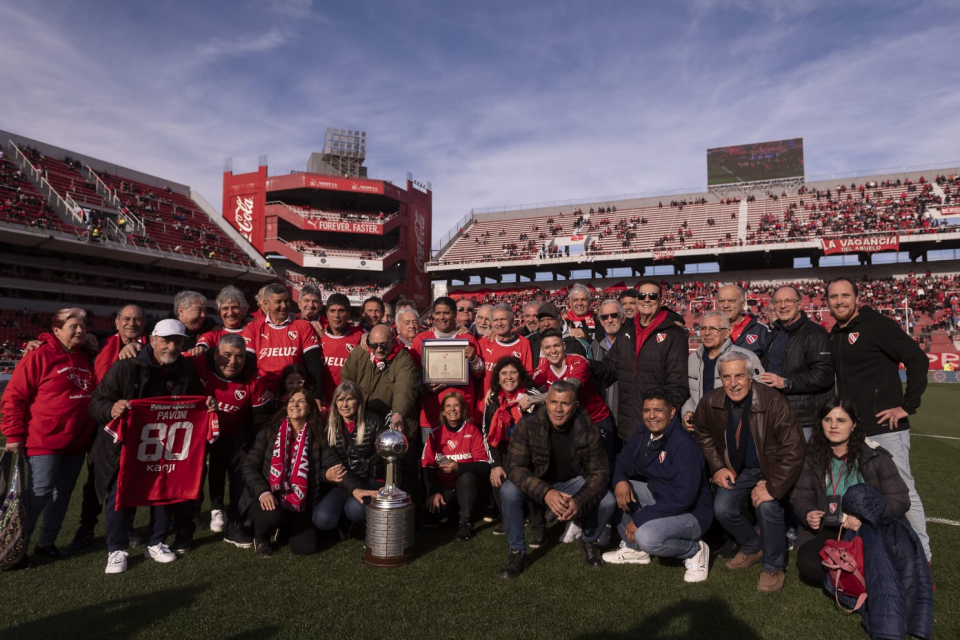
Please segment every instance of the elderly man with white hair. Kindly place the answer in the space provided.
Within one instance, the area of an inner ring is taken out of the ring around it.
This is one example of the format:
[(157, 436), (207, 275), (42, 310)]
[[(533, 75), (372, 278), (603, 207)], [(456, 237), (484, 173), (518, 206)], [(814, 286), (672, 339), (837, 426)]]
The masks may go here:
[(564, 316), (564, 320), (569, 328), (570, 335), (589, 344), (594, 338), (597, 331), (598, 325), (590, 309), (593, 295), (590, 289), (582, 284), (574, 284), (569, 293), (569, 308)]
[(409, 349), (415, 337), (420, 331), (420, 318), (418, 313), (415, 308), (408, 306), (398, 306), (395, 318), (395, 323), (398, 340), (402, 343), (404, 347)]
[(759, 381), (764, 369), (759, 359), (750, 351), (734, 345), (729, 338), (730, 332), (730, 323), (725, 315), (718, 311), (710, 311), (701, 318), (701, 345), (688, 356), (688, 380), (690, 396), (683, 406), (681, 413), (684, 424), (689, 431), (693, 429), (692, 419), (700, 399), (707, 393), (721, 386), (719, 370), (716, 366), (718, 358), (725, 353), (733, 351), (745, 354), (752, 376)]
[(754, 316), (748, 313), (746, 309), (746, 291), (738, 285), (732, 284), (721, 287), (718, 291), (717, 300), (717, 308), (728, 318), (730, 325), (730, 340), (735, 345), (752, 351), (758, 358), (762, 357), (770, 339), (770, 332), (769, 327)]
[(196, 291), (185, 290), (175, 294), (173, 307), (176, 319), (184, 325), (186, 330), (182, 348), (185, 353), (197, 346), (197, 341), (201, 335), (213, 329), (216, 323), (213, 319), (207, 316), (207, 298)]

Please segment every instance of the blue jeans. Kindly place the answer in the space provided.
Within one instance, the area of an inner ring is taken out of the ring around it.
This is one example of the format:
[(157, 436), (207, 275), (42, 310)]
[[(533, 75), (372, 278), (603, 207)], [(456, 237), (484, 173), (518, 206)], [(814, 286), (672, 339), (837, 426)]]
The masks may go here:
[(631, 503), (630, 512), (623, 512), (619, 529), (621, 537), (629, 548), (645, 552), (652, 556), (687, 559), (699, 552), (699, 542), (703, 535), (698, 520), (690, 513), (654, 519), (647, 522), (637, 528), (632, 541), (628, 539), (625, 532), (627, 525), (633, 520), (633, 515), (645, 507), (655, 504), (656, 501), (645, 482), (629, 481), (638, 502)]
[(878, 444), (891, 454), (901, 476), (908, 489), (910, 500), (910, 507), (905, 517), (918, 536), (928, 560), (932, 557), (928, 535), (926, 529), (925, 510), (915, 487), (915, 482), (911, 472), (909, 457), (910, 449), (910, 431), (898, 431), (869, 436), (870, 439)]
[[(507, 479), (500, 488), (500, 495), (503, 518), (510, 550), (525, 553), (526, 548), (524, 530), (524, 502), (530, 500), (519, 487)], [(589, 512), (578, 514), (577, 518), (583, 529), (582, 537), (585, 541), (593, 542), (597, 540), (616, 509), (616, 500), (611, 492), (607, 491), (600, 503)], [(578, 476), (565, 481), (553, 484), (551, 488), (574, 496), (585, 484), (584, 477)]]
[(48, 546), (54, 544), (69, 505), (69, 501), (85, 459), (85, 453), (59, 453), (61, 454), (34, 455), (27, 458), (28, 472), (25, 485), (25, 493), (27, 536), (28, 542), (42, 514), (43, 522), (37, 542), (38, 546)]
[[(336, 528), (340, 520), (341, 514), (345, 514), (348, 519), (353, 523), (365, 522), (366, 512), (366, 506), (371, 501), (367, 498), (363, 503), (358, 502), (353, 496), (343, 489), (337, 487), (328, 492), (317, 504), (313, 510), (312, 521), (315, 527), (322, 531), (329, 531)], [(378, 489), (381, 485), (374, 480), (366, 480), (361, 488), (369, 490)]]
[[(120, 551), (126, 551), (129, 547), (129, 537), (132, 530), (136, 511), (135, 507), (116, 510), (117, 481), (116, 477), (111, 483), (104, 505), (105, 513), (106, 541), (109, 552)], [(150, 506), (150, 520), (148, 526), (148, 546), (153, 546), (166, 540), (171, 525), (173, 508), (184, 503), (177, 503), (173, 505)]]
[(772, 571), (783, 571), (786, 565), (786, 543), (783, 505), (777, 500), (765, 502), (755, 509), (760, 531), (759, 535), (741, 510), (742, 503), (749, 498), (752, 490), (764, 476), (759, 469), (744, 469), (737, 477), (732, 489), (718, 487), (714, 502), (714, 507), (716, 519), (726, 531), (732, 535), (740, 546), (743, 553), (750, 554), (762, 549), (763, 553), (762, 564), (764, 569)]

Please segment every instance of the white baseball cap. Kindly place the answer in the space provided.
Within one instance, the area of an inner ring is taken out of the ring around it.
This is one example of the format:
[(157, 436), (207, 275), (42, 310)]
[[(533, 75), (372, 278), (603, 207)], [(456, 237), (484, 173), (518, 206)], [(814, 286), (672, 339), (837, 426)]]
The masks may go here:
[(173, 319), (165, 319), (158, 322), (152, 331), (151, 336), (165, 337), (177, 336), (186, 337), (186, 328), (180, 321)]

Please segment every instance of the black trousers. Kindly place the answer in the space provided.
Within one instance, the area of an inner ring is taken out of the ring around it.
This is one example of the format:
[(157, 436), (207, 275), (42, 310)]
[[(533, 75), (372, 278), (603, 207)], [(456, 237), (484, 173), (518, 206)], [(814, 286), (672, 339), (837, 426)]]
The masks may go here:
[(440, 492), (446, 504), (440, 508), (440, 516), (449, 516), (457, 513), (461, 524), (471, 521), (473, 510), (477, 504), (481, 485), (480, 479), (475, 473), (467, 472), (458, 475), (455, 488), (443, 488)]
[(823, 581), (824, 570), (819, 553), (828, 539), (838, 539), (838, 529), (821, 527), (817, 537), (801, 545), (797, 550), (797, 569), (802, 580), (812, 584), (821, 585)]
[(94, 468), (88, 455), (87, 462), (87, 469), (88, 475), (85, 483), (82, 488), (82, 497), (80, 517), (80, 528), (86, 530), (93, 531), (97, 524), (99, 515), (101, 514), (103, 507), (96, 493)]
[(264, 511), (258, 501), (254, 501), (247, 511), (247, 517), (253, 523), (255, 539), (266, 540), (273, 532), (278, 530), (286, 536), (291, 552), (295, 555), (311, 555), (317, 551), (317, 531), (312, 523), (312, 509), (306, 509), (302, 512), (294, 512), (285, 510), (278, 505), (273, 511)]

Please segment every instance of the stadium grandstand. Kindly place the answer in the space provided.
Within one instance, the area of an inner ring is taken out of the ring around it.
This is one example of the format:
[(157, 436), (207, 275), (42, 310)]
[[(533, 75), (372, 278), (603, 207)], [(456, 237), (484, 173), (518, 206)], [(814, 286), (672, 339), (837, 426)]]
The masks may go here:
[(436, 244), (427, 269), (435, 283), (435, 292), (473, 300), (476, 304), (505, 302), (517, 308), (530, 299), (552, 301), (563, 308), (571, 284), (581, 281), (594, 291), (594, 306), (647, 278), (661, 281), (668, 305), (684, 317), (693, 350), (698, 344), (698, 321), (701, 314), (714, 308), (717, 288), (725, 283), (738, 282), (748, 290), (751, 311), (765, 318), (770, 296), (777, 287), (791, 283), (802, 290), (804, 309), (828, 328), (832, 323), (824, 296), (824, 282), (838, 275), (856, 278), (865, 292), (863, 300), (898, 321), (927, 351), (934, 369), (957, 359), (960, 283), (960, 228), (953, 223), (960, 215), (960, 167), (932, 166), (867, 172), (812, 179), (789, 177), (709, 186), (703, 190), (672, 191), (662, 195), (606, 198), (472, 212)]
[(197, 193), (188, 186), (10, 132), (0, 131), (0, 302), (0, 373), (11, 369), (23, 343), (47, 328), (50, 313), (70, 304), (85, 308), (90, 316), (88, 323), (93, 330), (113, 331), (112, 315), (125, 303), (141, 305), (150, 320), (166, 317), (171, 311), (170, 302), (178, 290), (193, 289), (212, 299), (228, 282), (252, 292), (277, 278), (262, 256)]

